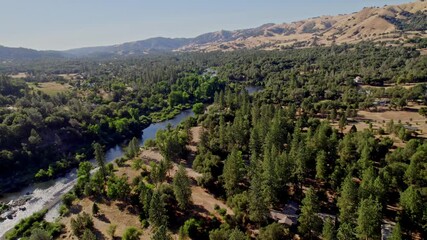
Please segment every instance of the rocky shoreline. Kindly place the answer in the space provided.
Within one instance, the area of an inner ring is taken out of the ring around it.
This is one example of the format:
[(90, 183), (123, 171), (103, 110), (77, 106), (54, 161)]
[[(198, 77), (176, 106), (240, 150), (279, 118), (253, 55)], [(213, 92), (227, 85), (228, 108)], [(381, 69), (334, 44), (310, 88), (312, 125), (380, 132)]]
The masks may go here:
[(23, 206), (29, 201), (33, 198), (32, 197), (28, 192), (27, 195), (11, 201), (7, 203), (2, 203), (0, 202), (1, 211), (0, 212), (0, 222), (2, 222), (7, 219), (13, 219), (18, 211), (25, 211), (27, 207), (21, 207)]

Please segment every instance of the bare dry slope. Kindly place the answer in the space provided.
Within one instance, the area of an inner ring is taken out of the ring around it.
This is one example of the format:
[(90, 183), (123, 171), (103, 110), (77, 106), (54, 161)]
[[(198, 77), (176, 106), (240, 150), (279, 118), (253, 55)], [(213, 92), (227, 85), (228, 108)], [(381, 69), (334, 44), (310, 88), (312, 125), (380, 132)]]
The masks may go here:
[[(290, 23), (276, 24), (266, 24), (257, 28), (243, 30), (229, 31), (220, 31), (212, 33), (208, 33), (195, 38), (191, 43), (184, 46), (179, 49), (181, 51), (213, 51), (217, 50), (228, 51), (247, 48), (274, 49), (282, 48), (287, 46), (302, 47), (306, 47), (316, 45), (330, 45), (334, 43), (355, 43), (366, 40), (377, 41), (402, 40), (405, 38), (412, 38), (416, 36), (426, 36), (427, 23), (422, 23), (422, 19), (427, 19), (427, 2), (419, 1), (400, 5), (379, 7), (370, 7), (354, 13), (335, 16), (323, 16)], [(413, 22), (421, 20), (421, 24), (414, 26)]]

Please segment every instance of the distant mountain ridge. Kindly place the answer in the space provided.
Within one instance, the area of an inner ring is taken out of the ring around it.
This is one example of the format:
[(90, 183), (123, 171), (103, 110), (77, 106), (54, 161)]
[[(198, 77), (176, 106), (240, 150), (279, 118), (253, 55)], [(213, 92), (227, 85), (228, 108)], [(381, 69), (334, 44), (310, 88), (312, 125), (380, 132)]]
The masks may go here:
[(142, 54), (151, 52), (156, 51), (171, 51), (182, 47), (189, 43), (192, 39), (182, 38), (170, 38), (158, 37), (139, 41), (110, 46), (92, 47), (81, 48), (64, 51), (64, 53), (70, 54), (76, 56), (88, 55), (97, 54), (112, 54), (125, 55)]
[(79, 48), (60, 52), (50, 51), (38, 51), (29, 49), (0, 47), (0, 60), (21, 59), (32, 59), (52, 57), (79, 57), (102, 56), (112, 56), (116, 55), (125, 56), (138, 55), (159, 52), (184, 51), (229, 51), (239, 49), (262, 49), (266, 50), (281, 49), (289, 47), (305, 47), (346, 43), (356, 43), (362, 41), (392, 41), (397, 40), (402, 41), (409, 38), (420, 37), (427, 37), (427, 2), (417, 1), (400, 5), (379, 7), (367, 7), (358, 12), (333, 16), (322, 16), (290, 23), (276, 24), (270, 23), (254, 28), (231, 31), (224, 30), (203, 34), (193, 38), (169, 38), (159, 37), (138, 41), (109, 46)]
[(16, 59), (23, 60), (32, 60), (42, 58), (60, 58), (64, 57), (63, 53), (54, 51), (39, 51), (31, 49), (23, 48), (15, 48), (7, 47), (0, 45), (0, 60), (12, 60)]

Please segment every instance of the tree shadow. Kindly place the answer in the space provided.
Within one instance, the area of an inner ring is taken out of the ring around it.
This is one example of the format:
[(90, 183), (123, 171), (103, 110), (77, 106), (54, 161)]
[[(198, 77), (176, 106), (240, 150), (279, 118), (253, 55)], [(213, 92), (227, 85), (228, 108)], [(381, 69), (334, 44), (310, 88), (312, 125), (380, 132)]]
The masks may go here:
[(118, 207), (120, 211), (124, 211), (126, 208), (127, 206), (128, 205), (122, 202), (117, 202), (115, 205)]
[(73, 214), (79, 214), (83, 209), (81, 205), (74, 205), (70, 207), (70, 213)]
[(130, 205), (129, 204), (126, 208), (127, 212), (131, 214), (138, 214), (138, 213), (135, 207)]
[(95, 228), (92, 230), (95, 235), (96, 235), (96, 239), (99, 240), (104, 240), (108, 239), (102, 232)]
[(192, 207), (191, 212), (192, 210), (192, 214), (196, 215), (207, 214), (205, 215), (210, 215), (210, 212), (201, 205), (196, 205), (195, 203)]
[(414, 112), (418, 113), (420, 111), (417, 109), (408, 107), (404, 107), (403, 109), (402, 107), (402, 111), (410, 112)]
[(99, 214), (95, 217), (98, 219), (103, 222), (107, 223), (111, 223), (111, 221), (107, 218), (105, 214)]

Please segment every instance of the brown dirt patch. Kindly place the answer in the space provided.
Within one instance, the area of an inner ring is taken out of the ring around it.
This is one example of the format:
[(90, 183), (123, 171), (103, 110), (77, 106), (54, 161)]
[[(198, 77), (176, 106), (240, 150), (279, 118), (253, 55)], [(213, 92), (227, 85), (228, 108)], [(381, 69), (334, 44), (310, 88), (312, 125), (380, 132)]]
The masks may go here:
[[(138, 228), (140, 228), (141, 225), (139, 221), (138, 214), (133, 212), (132, 206), (123, 206), (122, 202), (113, 201), (115, 202), (97, 203), (100, 209), (100, 212), (97, 217), (93, 217), (94, 224), (94, 228), (98, 231), (99, 239), (110, 239), (107, 232), (110, 224), (116, 224), (117, 226), (115, 237), (121, 237), (126, 229), (131, 226)], [(70, 225), (71, 218), (75, 218), (78, 213), (85, 212), (91, 214), (92, 211), (93, 201), (87, 198), (84, 198), (74, 205), (72, 209), (77, 209), (74, 214), (60, 219), (60, 222), (66, 226), (66, 233), (62, 234), (60, 238), (67, 239), (77, 239), (72, 233)], [(150, 239), (150, 230), (144, 230), (141, 239)]]

